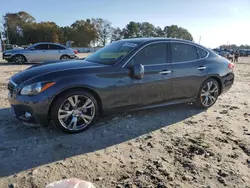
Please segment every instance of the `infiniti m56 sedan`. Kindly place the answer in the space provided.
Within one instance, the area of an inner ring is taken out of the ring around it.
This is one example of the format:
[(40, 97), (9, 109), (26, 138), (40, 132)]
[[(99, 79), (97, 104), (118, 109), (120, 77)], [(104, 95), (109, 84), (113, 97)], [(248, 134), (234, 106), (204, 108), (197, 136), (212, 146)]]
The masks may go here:
[(3, 52), (3, 59), (7, 60), (8, 62), (12, 62), (16, 64), (20, 64), (38, 62), (57, 60), (74, 59), (76, 58), (75, 51), (60, 44), (53, 43), (41, 42), (42, 43), (37, 43), (32, 45), (25, 49), (18, 49), (8, 50)]
[(11, 105), (11, 110), (14, 116), (26, 124), (37, 124), (46, 125), (51, 119), (55, 125), (63, 131), (70, 133), (74, 133), (82, 131), (89, 127), (97, 115), (117, 111), (135, 110), (180, 103), (193, 103), (202, 108), (207, 108), (212, 106), (220, 95), (228, 90), (232, 85), (234, 81), (233, 64), (226, 59), (218, 55), (213, 51), (192, 42), (174, 39), (158, 38), (140, 38), (123, 40), (112, 43), (89, 56), (83, 60), (62, 61), (38, 64), (11, 77), (8, 86), (9, 94), (8, 98)]

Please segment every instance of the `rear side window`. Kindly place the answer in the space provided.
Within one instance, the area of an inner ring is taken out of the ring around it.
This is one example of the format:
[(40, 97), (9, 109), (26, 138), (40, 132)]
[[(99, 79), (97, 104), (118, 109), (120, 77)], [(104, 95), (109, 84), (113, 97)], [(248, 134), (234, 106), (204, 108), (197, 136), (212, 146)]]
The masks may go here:
[(193, 61), (198, 59), (198, 55), (197, 51), (195, 47), (191, 45), (180, 43), (171, 43), (171, 49), (172, 61), (173, 63), (178, 62), (180, 62)]
[(167, 62), (167, 44), (165, 43), (159, 43), (157, 44), (152, 44), (144, 48), (140, 51), (132, 58), (131, 63), (132, 64), (152, 65), (157, 64), (162, 64)]
[(58, 45), (50, 44), (49, 46), (49, 50), (62, 50), (66, 48), (63, 47)]
[(200, 48), (197, 48), (199, 55), (200, 58), (205, 58), (207, 56), (207, 52), (204, 50)]
[(48, 45), (46, 44), (40, 44), (34, 47), (36, 48), (34, 49), (39, 50), (48, 50)]

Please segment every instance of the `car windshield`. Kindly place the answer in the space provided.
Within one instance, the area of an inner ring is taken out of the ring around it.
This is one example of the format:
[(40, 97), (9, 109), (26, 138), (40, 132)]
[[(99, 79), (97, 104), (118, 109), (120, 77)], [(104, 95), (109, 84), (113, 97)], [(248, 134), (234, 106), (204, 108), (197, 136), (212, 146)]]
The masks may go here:
[(25, 48), (25, 49), (29, 49), (35, 46), (36, 45), (33, 44), (29, 45), (26, 47)]
[(85, 60), (92, 62), (100, 63), (101, 64), (112, 65), (116, 63), (124, 57), (138, 45), (139, 45), (139, 42), (138, 42), (119, 41), (110, 44), (103, 48), (99, 50), (93, 54), (87, 57)]

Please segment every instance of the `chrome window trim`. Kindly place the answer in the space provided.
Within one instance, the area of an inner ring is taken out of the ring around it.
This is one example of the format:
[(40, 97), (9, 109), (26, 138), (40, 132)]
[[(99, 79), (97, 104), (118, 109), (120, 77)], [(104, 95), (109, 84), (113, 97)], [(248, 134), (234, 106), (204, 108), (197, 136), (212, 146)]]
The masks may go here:
[[(164, 43), (168, 43), (171, 41), (153, 41), (155, 42), (151, 42), (143, 46), (139, 49), (126, 61), (122, 67), (123, 68), (127, 65), (130, 60), (136, 55), (138, 54), (136, 53), (138, 53), (146, 47), (152, 44)], [(158, 65), (160, 64), (153, 64), (151, 65), (142, 65), (145, 66), (149, 66)], [(162, 63), (161, 65), (169, 64), (167, 62), (166, 63)]]
[(147, 66), (157, 66), (169, 64), (171, 63), (162, 63), (160, 64), (153, 64), (143, 65), (144, 67)]
[[(157, 41), (151, 42), (143, 46), (134, 53), (123, 65), (122, 68), (124, 68), (134, 56), (146, 47), (152, 44), (163, 43), (181, 43), (199, 48), (207, 52), (207, 53), (206, 57), (197, 59), (195, 60), (190, 61), (174, 62), (169, 62), (170, 65), (170, 63), (173, 64), (186, 63), (198, 61), (203, 60), (207, 58), (208, 58), (209, 54), (210, 54), (208, 50), (201, 46), (194, 44), (196, 43), (191, 43), (183, 41), (177, 41), (169, 40), (167, 41)], [(145, 65), (144, 66), (162, 65), (165, 65), (164, 62), (163, 64), (159, 64)], [(171, 50), (171, 45), (170, 48)], [(167, 62), (166, 64), (168, 64)], [(198, 51), (197, 52), (198, 54)]]
[[(174, 62), (171, 61), (172, 64), (176, 64), (187, 63), (194, 62), (206, 59), (209, 55), (209, 51), (202, 47), (199, 47), (201, 46), (194, 44), (196, 43), (192, 44), (188, 43), (189, 42), (181, 41), (170, 41), (170, 43), (181, 43), (192, 46), (198, 48), (199, 48), (207, 52), (207, 53), (206, 57), (202, 58), (199, 58), (195, 60), (189, 61)], [(197, 52), (198, 54), (198, 51)]]

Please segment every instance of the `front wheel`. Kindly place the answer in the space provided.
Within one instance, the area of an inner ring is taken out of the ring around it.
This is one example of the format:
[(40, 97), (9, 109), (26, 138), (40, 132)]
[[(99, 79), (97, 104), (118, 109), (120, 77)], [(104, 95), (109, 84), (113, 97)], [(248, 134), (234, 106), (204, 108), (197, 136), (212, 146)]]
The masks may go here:
[(14, 62), (12, 63), (19, 64), (24, 64), (26, 61), (25, 57), (22, 55), (15, 55), (12, 60)]
[(51, 114), (52, 112), (52, 118), (56, 126), (63, 131), (69, 133), (76, 133), (81, 132), (87, 129), (91, 124), (94, 120), (97, 114), (98, 110), (98, 105), (96, 99), (89, 93), (85, 91), (80, 90), (76, 90), (74, 91), (70, 91), (60, 96), (53, 104)]
[(215, 103), (217, 100), (219, 95), (220, 87), (217, 81), (216, 80), (211, 78), (211, 79), (206, 80), (202, 85), (201, 87), (195, 103), (198, 107), (204, 108), (208, 108), (215, 104)]

